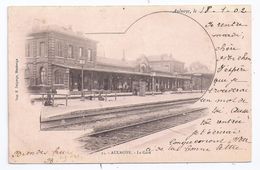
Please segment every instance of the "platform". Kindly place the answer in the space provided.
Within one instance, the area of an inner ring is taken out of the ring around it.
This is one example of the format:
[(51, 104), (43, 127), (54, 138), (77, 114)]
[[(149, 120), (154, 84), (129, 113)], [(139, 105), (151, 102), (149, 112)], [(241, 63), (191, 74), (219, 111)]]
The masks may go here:
[[(115, 97), (110, 97), (106, 100), (108, 101), (90, 100), (86, 100), (82, 101), (79, 99), (70, 99), (68, 102), (68, 106), (65, 106), (65, 101), (63, 100), (59, 100), (55, 101), (55, 106), (40, 106), (42, 107), (41, 116), (42, 119), (46, 119), (53, 116), (56, 116), (70, 113), (74, 111), (85, 110), (103, 108), (129, 106), (127, 105), (142, 104), (156, 102), (166, 101), (177, 100), (192, 98), (197, 98), (201, 97), (202, 93), (181, 93), (177, 94), (165, 93), (164, 94), (151, 96), (152, 95), (146, 96), (125, 96), (117, 97), (115, 100)], [(34, 104), (37, 105), (42, 105), (41, 101)]]

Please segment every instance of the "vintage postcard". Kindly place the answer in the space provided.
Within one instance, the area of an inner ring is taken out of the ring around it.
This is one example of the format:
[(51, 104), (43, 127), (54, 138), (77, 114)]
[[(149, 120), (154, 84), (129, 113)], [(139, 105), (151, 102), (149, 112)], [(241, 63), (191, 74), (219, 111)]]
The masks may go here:
[(52, 6), (32, 6), (28, 7), (10, 6), (8, 12), (9, 106), (9, 163), (122, 163), (175, 162), (251, 162), (252, 131), (251, 126), (251, 11), (250, 5), (226, 5), (186, 6)]

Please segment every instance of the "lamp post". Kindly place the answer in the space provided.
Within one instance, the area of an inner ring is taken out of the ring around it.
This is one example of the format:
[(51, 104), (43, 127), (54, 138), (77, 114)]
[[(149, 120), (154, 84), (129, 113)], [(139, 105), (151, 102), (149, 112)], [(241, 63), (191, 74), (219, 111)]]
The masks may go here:
[(66, 68), (66, 71), (65, 71), (67, 79), (67, 89), (70, 90), (70, 77), (69, 79), (70, 75), (70, 69), (68, 68)]
[(82, 67), (80, 68), (82, 68), (81, 71), (81, 101), (84, 101), (85, 100), (84, 95), (84, 90), (83, 92), (84, 85), (83, 87), (84, 79), (84, 72), (83, 67), (85, 63), (85, 59), (80, 59), (79, 62), (80, 63)]
[(155, 82), (154, 78), (156, 74), (154, 71), (152, 74), (152, 95), (154, 96)]
[(178, 92), (179, 85), (178, 74), (176, 74), (176, 89)]

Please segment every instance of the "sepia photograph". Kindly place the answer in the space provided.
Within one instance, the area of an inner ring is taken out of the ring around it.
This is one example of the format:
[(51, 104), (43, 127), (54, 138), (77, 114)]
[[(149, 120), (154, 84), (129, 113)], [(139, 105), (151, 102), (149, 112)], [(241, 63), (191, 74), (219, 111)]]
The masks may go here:
[[(175, 16), (170, 12), (153, 13), (138, 20), (122, 36), (106, 33), (102, 34), (108, 39), (106, 44), (102, 45), (102, 39), (100, 42), (89, 38), (81, 32), (73, 32), (73, 25), (67, 28), (48, 25), (44, 21), (37, 19), (31, 33), (26, 37), (26, 60), (25, 79), (31, 99), (31, 103), (37, 107), (41, 107), (42, 111), (40, 117), (41, 130), (82, 130), (87, 132), (79, 140), (87, 151), (98, 151), (178, 125), (189, 122), (206, 114), (206, 107), (191, 107), (204, 93), (211, 84), (214, 73), (215, 54), (212, 44), (203, 44), (203, 39), (208, 36), (204, 30), (198, 28), (197, 23), (187, 23), (198, 29), (198, 36), (196, 42), (190, 41), (191, 36), (181, 31), (186, 23), (177, 27), (178, 23), (169, 24), (160, 22), (162, 19), (166, 21), (172, 20), (177, 21), (187, 16)], [(177, 41), (184, 42), (183, 47), (177, 46), (176, 37), (180, 32), (183, 36)], [(202, 44), (200, 48), (204, 50), (193, 49), (197, 42)], [(108, 45), (114, 42), (119, 44), (112, 47)], [(158, 46), (158, 42), (161, 38), (164, 42)], [(183, 52), (186, 48), (190, 48), (187, 53)], [(157, 26), (153, 29), (149, 28), (153, 25)], [(89, 33), (93, 38), (95, 33)], [(204, 61), (209, 65), (200, 63)], [(136, 46), (138, 43), (143, 46)], [(124, 47), (119, 45), (124, 43)]]
[(249, 161), (251, 151), (250, 78), (250, 14), (250, 6), (226, 6), (154, 6), (148, 7), (138, 6), (90, 7), (9, 7), (8, 13), (9, 63), (9, 96), (9, 162), (14, 163), (117, 163), (140, 162), (210, 162)]

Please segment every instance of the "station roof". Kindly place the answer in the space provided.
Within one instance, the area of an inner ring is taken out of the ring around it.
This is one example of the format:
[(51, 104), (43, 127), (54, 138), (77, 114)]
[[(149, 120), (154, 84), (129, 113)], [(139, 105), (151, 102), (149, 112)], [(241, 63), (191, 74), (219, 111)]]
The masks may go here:
[(188, 73), (183, 73), (180, 75), (187, 76), (210, 76), (214, 75), (214, 72), (186, 72)]
[(162, 61), (160, 62), (165, 61), (172, 61), (180, 63), (184, 63), (182, 62), (181, 62), (173, 58), (172, 54), (162, 54), (160, 55), (154, 55), (146, 56), (149, 62), (155, 62)]
[[(108, 69), (98, 68), (92, 67), (94, 68), (88, 67), (83, 67), (83, 71), (84, 70), (93, 71), (102, 72), (113, 73), (124, 74), (139, 75), (152, 77), (152, 73), (144, 73), (133, 71), (128, 71), (120, 69)], [(165, 75), (161, 73), (155, 73), (155, 77), (173, 78), (186, 79), (190, 80), (191, 78), (192, 77), (180, 75)], [(53, 65), (59, 66), (67, 68), (81, 70), (82, 68), (82, 67), (73, 65), (73, 66), (66, 64), (53, 63)]]
[(135, 68), (136, 64), (136, 61), (115, 59), (104, 57), (97, 57), (97, 65), (104, 65), (113, 67), (114, 66), (119, 67), (134, 68)]

